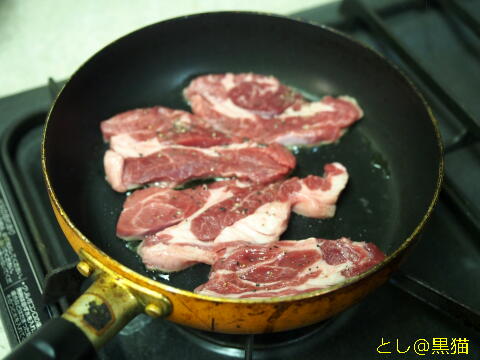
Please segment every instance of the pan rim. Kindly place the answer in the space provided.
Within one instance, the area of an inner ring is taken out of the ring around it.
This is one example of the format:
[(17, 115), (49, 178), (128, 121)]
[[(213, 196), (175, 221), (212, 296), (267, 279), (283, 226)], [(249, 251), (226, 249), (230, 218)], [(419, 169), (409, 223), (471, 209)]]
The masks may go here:
[[(327, 26), (295, 17), (287, 16), (264, 12), (246, 11), (220, 11), (216, 12), (207, 12), (181, 16), (148, 25), (123, 36), (103, 47), (90, 57), (77, 69), (63, 86), (50, 107), (42, 135), (41, 156), (42, 171), (51, 202), (68, 226), (82, 243), (82, 249), (90, 254), (105, 267), (120, 277), (132, 282), (146, 284), (141, 288), (159, 293), (163, 291), (202, 300), (224, 303), (247, 304), (292, 302), (316, 297), (334, 292), (339, 289), (347, 287), (368, 277), (386, 267), (401, 255), (414, 241), (430, 217), (438, 201), (443, 179), (444, 168), (443, 147), (438, 122), (426, 100), (409, 78), (393, 63), (378, 52), (367, 45), (340, 31)], [(109, 47), (137, 33), (161, 24), (172, 23), (199, 17), (218, 16), (227, 14), (233, 14), (276, 18), (280, 20), (314, 27), (332, 33), (342, 39), (354, 43), (379, 58), (394, 70), (407, 84), (423, 105), (432, 124), (439, 153), (438, 166), (438, 175), (433, 196), (425, 213), (413, 231), (394, 252), (389, 255), (380, 263), (359, 275), (347, 279), (336, 285), (326, 288), (291, 296), (285, 296), (265, 298), (243, 299), (217, 297), (198, 294), (156, 281), (131, 269), (108, 255), (101, 250), (85, 236), (73, 223), (61, 205), (52, 186), (47, 170), (46, 148), (47, 134), (53, 112), (65, 89), (81, 70), (90, 63), (92, 59)], [(73, 247), (71, 240), (67, 237), (69, 243)]]

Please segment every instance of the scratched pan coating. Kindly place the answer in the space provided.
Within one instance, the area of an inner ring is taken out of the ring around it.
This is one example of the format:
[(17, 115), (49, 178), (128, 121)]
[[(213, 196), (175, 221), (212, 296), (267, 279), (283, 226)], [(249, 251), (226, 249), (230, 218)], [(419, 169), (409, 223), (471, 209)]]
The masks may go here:
[(350, 174), (350, 180), (338, 204), (337, 214), (333, 219), (317, 220), (293, 215), (283, 239), (303, 239), (311, 236), (333, 239), (346, 235), (354, 240), (373, 242), (389, 255), (413, 233), (431, 207), (438, 192), (441, 163), (441, 149), (435, 125), (423, 101), (406, 79), (381, 57), (357, 43), (329, 29), (280, 17), (246, 13), (219, 13), (181, 18), (153, 25), (131, 34), (109, 45), (93, 57), (77, 71), (61, 93), (50, 115), (45, 143), (46, 169), (53, 189), (61, 206), (77, 229), (96, 246), (109, 256), (138, 273), (185, 290), (191, 290), (207, 280), (208, 266), (200, 265), (172, 275), (166, 280), (155, 272), (146, 271), (137, 255), (115, 236), (115, 225), (126, 195), (114, 192), (105, 181), (102, 160), (106, 148), (99, 129), (100, 121), (128, 109), (158, 105), (189, 110), (181, 91), (196, 76), (209, 73), (238, 72), (252, 72), (270, 75), (314, 98), (320, 98), (324, 95), (348, 95), (357, 99), (366, 116), (357, 123), (335, 144), (294, 150), (298, 163), (293, 175), (323, 174), (324, 163), (335, 161), (343, 162)]

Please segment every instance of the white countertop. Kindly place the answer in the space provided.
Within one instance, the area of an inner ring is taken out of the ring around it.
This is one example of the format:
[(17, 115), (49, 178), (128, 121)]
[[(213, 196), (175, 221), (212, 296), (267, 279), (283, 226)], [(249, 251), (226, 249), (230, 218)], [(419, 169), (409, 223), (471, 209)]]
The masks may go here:
[(87, 59), (97, 51), (117, 38), (146, 25), (170, 18), (195, 13), (223, 10), (251, 10), (285, 14), (320, 5), (333, 0), (246, 0), (242, 1), (232, 0), (178, 0), (174, 2), (163, 0), (140, 0), (136, 1), (114, 0), (63, 0), (59, 1), (47, 0), (38, 1), (32, 0), (0, 1), (0, 97), (46, 84), (48, 76), (58, 80), (67, 78)]
[[(311, 7), (315, 7), (333, 0), (189, 0), (178, 0), (174, 2), (163, 0), (140, 0), (134, 1), (118, 0), (62, 0), (58, 1), (48, 0), (5, 0), (0, 2), (0, 97), (19, 92), (35, 87), (45, 85), (49, 76), (59, 80), (67, 78), (88, 58), (100, 49), (117, 38), (146, 25), (170, 18), (195, 13), (223, 10), (248, 10), (287, 14)], [(0, 322), (0, 359), (9, 352), (9, 345)]]

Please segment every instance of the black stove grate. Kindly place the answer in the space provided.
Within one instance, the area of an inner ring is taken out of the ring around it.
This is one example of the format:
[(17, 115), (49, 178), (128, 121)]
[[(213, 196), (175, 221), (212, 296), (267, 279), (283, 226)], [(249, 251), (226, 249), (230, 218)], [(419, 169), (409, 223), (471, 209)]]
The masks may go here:
[[(364, 0), (344, 0), (341, 9), (345, 15), (359, 20), (375, 33), (384, 43), (395, 51), (403, 62), (419, 81), (419, 85), (430, 99), (434, 97), (446, 105), (447, 109), (463, 124), (464, 128), (460, 136), (455, 136), (445, 149), (446, 154), (452, 153), (461, 148), (466, 148), (480, 140), (480, 125), (468, 111), (458, 102), (454, 98), (419, 62), (412, 54), (388, 28), (388, 26), (375, 11), (368, 6)], [(480, 313), (420, 281), (411, 276), (400, 273), (393, 277), (391, 282), (401, 289), (441, 311), (466, 323), (480, 331)], [(480, 200), (477, 193), (472, 197), (460, 195), (455, 183), (450, 177), (448, 170), (444, 180), (443, 196), (452, 202), (455, 208), (461, 210), (457, 213), (474, 229), (480, 234), (480, 219), (477, 215), (469, 206), (469, 199)], [(436, 0), (444, 12), (452, 11), (461, 21), (478, 35), (480, 34), (478, 21), (474, 18), (456, 1)]]

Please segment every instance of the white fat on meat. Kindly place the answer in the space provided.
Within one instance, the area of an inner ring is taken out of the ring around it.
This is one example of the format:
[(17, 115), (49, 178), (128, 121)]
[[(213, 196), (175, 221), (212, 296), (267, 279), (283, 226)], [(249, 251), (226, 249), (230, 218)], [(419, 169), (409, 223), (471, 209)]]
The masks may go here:
[(122, 178), (124, 161), (124, 157), (112, 150), (107, 150), (104, 157), (104, 165), (107, 181), (111, 184), (112, 188), (120, 192), (128, 191), (128, 189), (123, 183)]
[(346, 95), (341, 95), (343, 96), (339, 96), (339, 99), (350, 102), (352, 104), (356, 107), (358, 112), (360, 113), (359, 118), (362, 118), (364, 115), (363, 109), (361, 108), (356, 99), (350, 96)]
[[(293, 130), (289, 132), (285, 133), (278, 134), (278, 135), (272, 138), (275, 142), (283, 145), (287, 147), (310, 145), (315, 142), (315, 146), (319, 146), (325, 144), (330, 144), (332, 141), (318, 141), (312, 140), (322, 136), (325, 131), (322, 129), (316, 129), (315, 133), (310, 136), (306, 135), (305, 130), (301, 129), (299, 130)], [(341, 134), (343, 135), (343, 131)]]
[(299, 108), (295, 109), (292, 107), (287, 108), (278, 118), (285, 118), (297, 116), (304, 117), (311, 116), (321, 112), (330, 112), (335, 111), (335, 108), (332, 106), (324, 103), (320, 101), (316, 102), (308, 103), (301, 104)]
[(225, 228), (214, 241), (214, 245), (225, 243), (231, 243), (238, 240), (258, 244), (264, 244), (276, 241), (285, 230), (287, 226), (291, 210), (291, 205), (287, 202), (274, 201), (263, 205), (258, 208), (255, 213), (244, 218), (238, 221), (231, 226)]
[(329, 190), (325, 191), (312, 190), (302, 183), (302, 189), (294, 194), (295, 199), (294, 202), (293, 211), (298, 214), (308, 217), (319, 218), (324, 218), (333, 217), (336, 211), (336, 204), (340, 194), (347, 184), (349, 177), (347, 170), (343, 165), (337, 162), (338, 163), (332, 163), (341, 173), (331, 176), (331, 186)]
[(112, 136), (110, 146), (113, 151), (125, 158), (137, 158), (146, 156), (157, 153), (165, 149), (182, 149), (201, 152), (201, 153), (209, 156), (218, 157), (220, 153), (217, 151), (226, 149), (233, 150), (239, 150), (257, 145), (248, 142), (225, 145), (215, 146), (208, 148), (200, 148), (181, 145), (172, 145), (160, 143), (157, 138), (154, 138), (146, 140), (137, 140), (128, 134), (122, 134), (120, 135)]
[[(215, 260), (215, 253), (210, 250), (191, 245), (182, 245), (158, 243), (153, 247), (149, 248), (149, 252), (143, 252), (141, 246), (138, 250), (146, 267), (151, 268), (165, 272), (173, 272), (182, 270), (197, 263), (201, 263), (212, 264)], [(159, 258), (163, 259), (159, 262)]]
[(156, 137), (141, 141), (135, 139), (129, 134), (119, 134), (111, 137), (110, 142), (110, 146), (112, 150), (123, 157), (130, 157), (134, 158), (136, 157), (147, 156), (157, 152), (164, 147), (159, 141), (157, 137)]
[[(205, 99), (213, 105), (213, 110), (220, 114), (222, 114), (227, 117), (253, 120), (257, 120), (257, 116), (252, 112), (244, 109), (234, 104), (230, 98), (225, 98), (227, 99), (220, 100), (212, 96), (204, 95)], [(215, 123), (211, 122), (212, 126)]]
[[(234, 75), (231, 73), (227, 73), (223, 78), (221, 81), (221, 83), (225, 90), (228, 91), (234, 87), (236, 86), (236, 84), (234, 80)], [(209, 80), (213, 81), (213, 76), (210, 76)]]
[[(285, 110), (279, 117), (279, 118), (283, 119), (291, 117), (308, 117), (324, 112), (335, 112), (335, 107), (320, 100), (321, 101), (317, 101), (308, 103), (304, 103), (296, 107), (290, 107)], [(344, 95), (337, 98), (348, 102), (355, 106), (360, 114), (359, 118), (363, 117), (363, 111), (360, 107), (356, 99), (346, 95)]]

